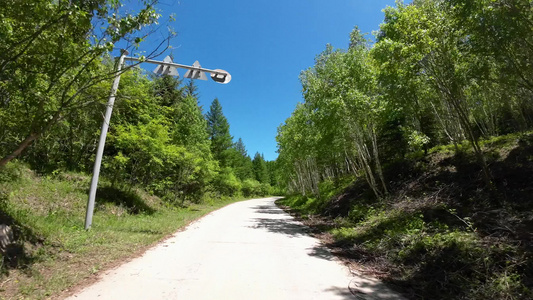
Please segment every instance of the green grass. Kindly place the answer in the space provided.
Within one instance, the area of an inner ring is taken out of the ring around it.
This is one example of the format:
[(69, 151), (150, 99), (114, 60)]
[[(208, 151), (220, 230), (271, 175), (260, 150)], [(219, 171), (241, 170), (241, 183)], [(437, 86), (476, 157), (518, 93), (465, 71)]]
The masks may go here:
[(13, 229), (18, 242), (16, 253), (0, 257), (2, 261), (0, 280), (0, 299), (42, 299), (55, 295), (83, 281), (94, 274), (130, 257), (140, 254), (143, 250), (191, 222), (214, 210), (236, 201), (235, 199), (210, 199), (200, 204), (189, 203), (187, 207), (178, 207), (167, 204), (157, 197), (136, 188), (128, 189), (111, 187), (104, 179), (99, 187), (92, 227), (89, 231), (83, 230), (89, 177), (83, 174), (65, 173), (42, 177), (35, 175), (24, 164), (12, 163), (0, 175), (0, 223), (8, 223)]

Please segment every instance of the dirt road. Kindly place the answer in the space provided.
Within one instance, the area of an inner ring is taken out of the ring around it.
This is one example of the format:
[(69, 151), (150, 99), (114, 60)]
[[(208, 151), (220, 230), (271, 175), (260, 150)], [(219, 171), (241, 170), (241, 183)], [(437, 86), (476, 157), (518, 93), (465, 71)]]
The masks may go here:
[(275, 198), (266, 198), (235, 203), (210, 214), (148, 251), (141, 257), (103, 274), (100, 281), (68, 299), (182, 299), (186, 300), (207, 299), (249, 300), (256, 299), (326, 299), (402, 299), (377, 281), (355, 277), (313, 238), (306, 233), (307, 228), (274, 205)]

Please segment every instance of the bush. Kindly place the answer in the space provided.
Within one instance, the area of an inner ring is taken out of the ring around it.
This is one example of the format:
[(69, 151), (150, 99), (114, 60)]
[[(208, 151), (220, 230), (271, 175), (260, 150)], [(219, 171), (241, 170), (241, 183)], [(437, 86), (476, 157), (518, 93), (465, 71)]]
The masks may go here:
[(261, 185), (258, 181), (251, 179), (247, 179), (243, 181), (242, 186), (242, 192), (245, 197), (251, 197), (259, 195), (261, 191)]
[(272, 194), (272, 189), (270, 185), (271, 184), (266, 183), (262, 183), (261, 185), (260, 183), (260, 191), (259, 196), (267, 196)]
[(9, 163), (2, 169), (0, 169), (0, 183), (5, 182), (12, 182), (16, 180), (21, 177), (22, 173), (23, 166), (20, 162), (13, 161)]
[(232, 168), (224, 168), (215, 176), (213, 184), (213, 189), (220, 194), (230, 196), (235, 196), (240, 192), (242, 187), (240, 182), (237, 178), (233, 172)]

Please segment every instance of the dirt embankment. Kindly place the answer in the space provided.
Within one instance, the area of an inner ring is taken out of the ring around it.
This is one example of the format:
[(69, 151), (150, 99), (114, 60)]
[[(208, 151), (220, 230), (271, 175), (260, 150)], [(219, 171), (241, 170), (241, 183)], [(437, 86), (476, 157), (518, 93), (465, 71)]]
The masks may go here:
[[(340, 257), (354, 268), (381, 278), (394, 285), (411, 299), (532, 299), (533, 284), (533, 134), (495, 139), (484, 143), (484, 149), (492, 175), (493, 189), (488, 189), (483, 180), (481, 170), (473, 154), (468, 151), (455, 152), (443, 148), (424, 157), (388, 166), (386, 177), (390, 182), (390, 194), (386, 199), (374, 200), (365, 184), (357, 181), (351, 186), (327, 202), (320, 214), (311, 215), (289, 198), (281, 203), (307, 225)], [(316, 201), (312, 199), (303, 200), (298, 202)]]

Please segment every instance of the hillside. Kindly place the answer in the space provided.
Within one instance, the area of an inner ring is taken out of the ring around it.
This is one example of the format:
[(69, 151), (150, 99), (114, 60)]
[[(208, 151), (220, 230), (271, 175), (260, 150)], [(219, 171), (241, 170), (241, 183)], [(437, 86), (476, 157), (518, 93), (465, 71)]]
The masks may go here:
[(362, 177), (347, 185), (350, 179), (321, 183), (321, 197), (293, 196), (279, 202), (306, 223), (339, 256), (355, 270), (382, 278), (403, 292), (411, 299), (531, 299), (533, 286), (533, 206), (531, 181), (533, 177), (533, 133), (503, 136), (481, 142), (493, 177), (494, 191), (485, 187), (480, 169), (471, 150), (465, 146), (459, 147), (457, 154), (452, 146), (433, 148), (427, 156), (421, 153), (416, 157), (385, 167), (385, 176), (390, 182), (389, 195), (382, 199), (377, 199)]

